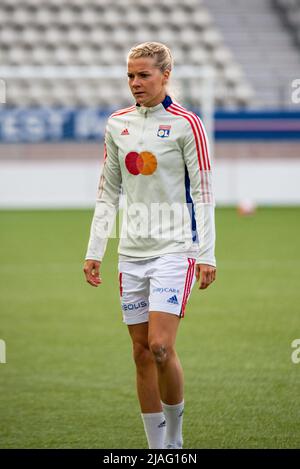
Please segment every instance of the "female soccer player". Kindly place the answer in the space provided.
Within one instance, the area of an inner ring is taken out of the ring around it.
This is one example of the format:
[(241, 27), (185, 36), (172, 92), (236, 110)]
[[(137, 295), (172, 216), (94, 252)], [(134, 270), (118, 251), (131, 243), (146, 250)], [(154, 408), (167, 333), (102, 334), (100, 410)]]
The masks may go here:
[(84, 266), (84, 271), (87, 282), (96, 287), (103, 282), (100, 277), (100, 266), (119, 205), (121, 186), (125, 197), (122, 229), (118, 251), (119, 255), (118, 267), (123, 321), (127, 326), (133, 343), (133, 355), (136, 366), (137, 390), (143, 421), (149, 448), (183, 448), (182, 427), (184, 405), (182, 368), (175, 350), (176, 333), (194, 283), (198, 281), (200, 289), (206, 289), (216, 278), (214, 207), (211, 179), (211, 167), (206, 134), (199, 117), (173, 101), (167, 90), (173, 63), (170, 50), (162, 43), (148, 42), (132, 48), (128, 55), (128, 83), (136, 105), (115, 112), (109, 117), (105, 134), (104, 165), (99, 185), (96, 204)]

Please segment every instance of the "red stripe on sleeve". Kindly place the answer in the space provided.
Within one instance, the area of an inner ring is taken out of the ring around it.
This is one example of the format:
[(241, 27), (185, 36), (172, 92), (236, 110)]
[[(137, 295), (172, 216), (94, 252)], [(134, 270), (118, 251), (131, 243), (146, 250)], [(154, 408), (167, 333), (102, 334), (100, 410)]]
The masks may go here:
[(185, 115), (189, 115), (193, 121), (196, 126), (198, 133), (203, 154), (204, 162), (204, 169), (209, 170), (210, 168), (210, 162), (209, 158), (207, 140), (201, 119), (200, 120), (199, 116), (192, 112), (188, 111), (184, 108), (181, 106), (177, 104), (171, 104), (177, 109), (182, 111)]
[[(204, 149), (203, 145), (202, 140), (199, 135), (199, 128), (197, 127), (197, 123), (195, 123), (195, 117), (191, 113), (180, 111), (178, 105), (175, 111), (173, 108), (173, 104), (166, 109), (166, 110), (172, 114), (184, 117), (190, 124), (194, 135), (195, 143), (196, 147), (200, 173), (201, 187), (203, 187), (204, 191), (204, 202), (210, 202), (208, 194), (209, 194), (207, 183), (207, 179), (203, 171), (203, 167), (205, 163), (202, 162), (203, 158), (201, 157), (200, 146), (201, 146), (203, 157), (204, 155)], [(209, 200), (205, 200), (206, 196)]]
[(203, 168), (203, 166), (201, 158), (201, 154), (199, 146), (199, 139), (197, 135), (195, 126), (192, 120), (189, 116), (187, 116), (180, 111), (175, 109), (173, 109), (173, 105), (170, 105), (166, 110), (172, 114), (184, 117), (190, 124), (194, 135), (197, 153), (198, 160), (200, 169), (201, 172)]

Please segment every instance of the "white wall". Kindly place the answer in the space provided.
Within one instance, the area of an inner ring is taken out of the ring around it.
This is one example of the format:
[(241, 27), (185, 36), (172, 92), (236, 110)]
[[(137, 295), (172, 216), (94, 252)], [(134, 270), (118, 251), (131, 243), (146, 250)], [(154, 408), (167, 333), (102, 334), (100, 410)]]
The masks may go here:
[[(66, 160), (20, 161), (0, 160), (0, 208), (81, 208), (94, 206), (101, 165), (97, 159), (74, 161)], [(300, 204), (300, 159), (251, 159), (244, 158), (239, 160), (235, 159), (217, 159), (214, 164), (214, 187), (217, 205), (234, 205), (245, 199), (249, 199), (258, 204), (269, 205), (273, 204), (284, 205), (293, 205)]]
[(77, 161), (61, 161), (57, 160), (51, 161), (7, 161), (0, 161), (0, 208), (47, 208), (66, 207), (79, 208), (88, 207), (92, 205), (96, 195), (98, 180), (101, 168), (101, 164), (97, 160)]
[(221, 205), (232, 205), (244, 200), (251, 200), (260, 205), (295, 205), (300, 204), (300, 159), (269, 159), (246, 159), (237, 160), (220, 160), (215, 162), (214, 179), (214, 188), (216, 196), (216, 201)]

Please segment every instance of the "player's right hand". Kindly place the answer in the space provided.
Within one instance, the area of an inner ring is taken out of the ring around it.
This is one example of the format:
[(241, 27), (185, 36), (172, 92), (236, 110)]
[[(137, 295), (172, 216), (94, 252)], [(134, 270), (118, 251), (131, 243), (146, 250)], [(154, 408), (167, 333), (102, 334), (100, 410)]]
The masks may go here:
[(86, 279), (87, 282), (91, 285), (95, 287), (96, 287), (103, 282), (100, 276), (100, 267), (101, 263), (100, 261), (92, 260), (86, 260), (84, 263), (83, 271), (85, 275)]

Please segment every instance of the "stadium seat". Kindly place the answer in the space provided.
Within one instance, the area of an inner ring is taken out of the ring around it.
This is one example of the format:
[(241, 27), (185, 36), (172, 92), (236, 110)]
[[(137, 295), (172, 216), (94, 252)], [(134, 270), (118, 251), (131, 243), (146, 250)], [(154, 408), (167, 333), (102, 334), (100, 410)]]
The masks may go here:
[(30, 51), (29, 59), (29, 63), (33, 65), (37, 65), (39, 66), (44, 64), (47, 63), (53, 62), (53, 60), (51, 60), (51, 53), (50, 49), (45, 47), (38, 46), (36, 47)]
[(239, 83), (235, 88), (234, 95), (235, 93), (235, 98), (238, 100), (239, 104), (243, 105), (245, 106), (253, 97), (253, 91), (249, 85), (243, 83)]
[(188, 57), (190, 61), (193, 65), (203, 65), (203, 66), (209, 63), (208, 54), (208, 52), (203, 48), (191, 48), (189, 52)]
[(10, 47), (8, 46), (14, 45), (17, 40), (17, 30), (14, 28), (10, 26), (7, 26), (0, 29), (0, 38), (1, 44)]
[(85, 46), (80, 48), (79, 47), (76, 59), (76, 63), (80, 64), (81, 65), (86, 65), (93, 64), (94, 62), (94, 54), (93, 49), (87, 46)]
[(211, 15), (205, 10), (198, 10), (194, 11), (190, 18), (190, 22), (198, 29), (205, 29), (212, 25), (213, 21)]
[(80, 10), (76, 10), (76, 19), (74, 20), (74, 24), (78, 25), (82, 24), (83, 25), (87, 28), (91, 28), (98, 24), (99, 25), (101, 25), (105, 23), (103, 15), (97, 10), (93, 8), (87, 7), (84, 8)]
[[(203, 0), (153, 0), (150, 4), (148, 0), (114, 0), (48, 0), (44, 3), (40, 0), (2, 0), (0, 7), (0, 21), (3, 26), (0, 30), (0, 57), (2, 65), (34, 65), (38, 66), (53, 65), (105, 66), (126, 64), (126, 58), (129, 48), (141, 42), (154, 40), (165, 43), (173, 50), (175, 65), (213, 66), (219, 75), (221, 93), (215, 98), (226, 104), (227, 97), (230, 103), (242, 103), (252, 99), (246, 80), (231, 51), (224, 43), (223, 39), (204, 4)], [(45, 102), (59, 104), (110, 104), (114, 102), (118, 108), (121, 102), (128, 104), (131, 98), (126, 87), (122, 88), (113, 83), (91, 84), (91, 80), (77, 80), (79, 86), (72, 82), (57, 78), (57, 86), (53, 87), (33, 79), (32, 83), (39, 83), (36, 88), (27, 86), (27, 98), (20, 99), (21, 103), (30, 102), (32, 91), (32, 103), (36, 104)], [(23, 92), (20, 82), (12, 86), (15, 103)], [(287, 6), (295, 12), (296, 2), (278, 0), (282, 8)], [(192, 85), (191, 96), (196, 96), (197, 86)], [(298, 16), (294, 15), (293, 19), (298, 23)], [(224, 92), (229, 87), (230, 93)]]
[[(65, 40), (69, 45), (73, 45), (77, 47), (87, 42), (88, 40), (92, 42), (91, 40), (91, 36), (89, 34), (87, 37), (87, 32), (84, 28), (76, 26), (69, 28), (66, 32), (65, 36)], [(100, 39), (101, 41), (101, 38), (97, 39), (99, 40)]]
[(38, 45), (40, 44), (45, 33), (39, 28), (36, 27), (26, 26), (19, 34), (20, 41), (25, 45), (33, 46)]
[(42, 27), (46, 27), (50, 25), (51, 24), (55, 24), (56, 18), (56, 13), (52, 10), (48, 8), (40, 8), (36, 10), (34, 17), (34, 21)]
[(127, 42), (128, 37), (130, 34), (130, 32), (128, 28), (121, 27), (113, 30), (110, 36), (110, 41), (108, 41), (118, 47), (120, 47), (122, 48), (124, 43)]
[(227, 82), (233, 84), (240, 82), (243, 76), (243, 73), (241, 69), (238, 65), (234, 64), (232, 64), (224, 69), (224, 75), (223, 75)]
[[(70, 65), (74, 64), (75, 60), (74, 53), (72, 49), (64, 46), (63, 47), (57, 48), (55, 52), (55, 61), (57, 65)], [(87, 58), (90, 59), (90, 58), (91, 57)]]
[(31, 95), (29, 91), (29, 85), (27, 81), (23, 81), (9, 80), (7, 87), (7, 104), (9, 105), (26, 106), (31, 105), (32, 101)]
[[(99, 46), (104, 47), (108, 41), (108, 34), (106, 30), (102, 27), (103, 28), (95, 27), (94, 27), (89, 30), (86, 30), (82, 29), (82, 34), (85, 35), (85, 41), (88, 41), (92, 46), (95, 45)], [(80, 47), (80, 42), (76, 44)]]
[(212, 49), (216, 48), (216, 47), (222, 43), (222, 38), (220, 34), (216, 29), (211, 28), (204, 31), (202, 36), (203, 42), (207, 48)]
[(233, 55), (229, 48), (221, 45), (221, 46), (212, 51), (212, 56), (213, 60), (217, 66), (224, 67), (231, 64), (233, 61)]
[(8, 60), (10, 65), (15, 65), (17, 66), (27, 62), (28, 60), (28, 54), (27, 50), (22, 47), (17, 46), (9, 49), (8, 56)]
[(190, 28), (182, 28), (179, 33), (179, 35), (180, 43), (181, 43), (183, 47), (187, 46), (189, 47), (195, 43), (196, 43), (199, 38), (199, 32), (194, 29)]
[(43, 41), (47, 44), (52, 45), (57, 48), (59, 48), (62, 43), (63, 45), (65, 34), (64, 29), (52, 26), (45, 30)]
[[(58, 23), (62, 26), (66, 26), (70, 27), (76, 23), (76, 15), (75, 11), (71, 8), (65, 6), (59, 10), (57, 17)], [(83, 23), (85, 14), (80, 19)], [(88, 14), (88, 11), (84, 13)]]

